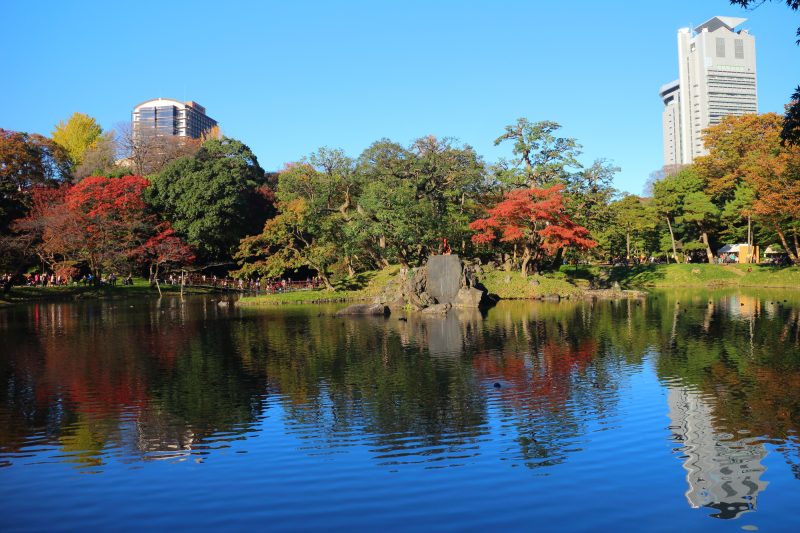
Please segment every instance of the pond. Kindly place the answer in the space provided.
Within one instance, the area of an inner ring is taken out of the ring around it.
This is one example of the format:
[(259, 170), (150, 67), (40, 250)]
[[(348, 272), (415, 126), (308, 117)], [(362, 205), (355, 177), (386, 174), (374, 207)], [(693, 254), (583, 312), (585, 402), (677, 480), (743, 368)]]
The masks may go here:
[(651, 531), (800, 530), (800, 294), (789, 291), (656, 292), (643, 301), (503, 302), (485, 312), (452, 312), (445, 317), (334, 318), (335, 306), (287, 306), (245, 310), (204, 297), (33, 304), (0, 309), (0, 530), (266, 529), (275, 530), (471, 530), (501, 528), (547, 531), (616, 530), (623, 527)]

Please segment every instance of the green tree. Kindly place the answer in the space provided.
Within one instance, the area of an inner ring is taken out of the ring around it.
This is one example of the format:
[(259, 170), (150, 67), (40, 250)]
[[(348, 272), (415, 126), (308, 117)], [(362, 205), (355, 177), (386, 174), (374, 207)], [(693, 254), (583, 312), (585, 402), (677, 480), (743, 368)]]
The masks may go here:
[(463, 252), (466, 246), (468, 222), (478, 210), (474, 200), (483, 188), (485, 172), (483, 162), (471, 147), (455, 145), (453, 139), (419, 138), (409, 149), (387, 140), (377, 141), (359, 157), (358, 169), (363, 186), (358, 205), (367, 221), (368, 233), (378, 246), (378, 253), (382, 259), (393, 259), (405, 265), (418, 264), (446, 238), (454, 244), (461, 243)]
[(613, 186), (613, 178), (621, 169), (602, 159), (598, 159), (589, 167), (571, 174), (567, 178), (566, 194), (569, 212), (575, 222), (587, 228), (596, 239), (602, 235), (609, 227), (613, 221), (614, 215), (611, 205), (616, 191)]
[(613, 221), (612, 225), (615, 231), (620, 231), (624, 236), (626, 255), (627, 260), (630, 261), (632, 256), (632, 249), (638, 248), (641, 253), (645, 251), (647, 233), (655, 229), (657, 222), (654, 211), (638, 196), (627, 194), (611, 204), (610, 209), (613, 214)]
[(148, 200), (154, 208), (163, 212), (166, 218), (172, 222), (174, 229), (199, 251), (206, 260), (224, 261), (230, 259), (242, 237), (258, 232), (272, 211), (266, 189), (266, 175), (251, 150), (237, 139), (224, 138), (206, 141), (194, 157), (186, 157), (171, 162), (158, 174), (151, 179), (153, 186), (148, 188)]
[[(673, 224), (691, 220), (683, 219), (685, 198), (688, 194), (703, 191), (703, 181), (693, 166), (687, 166), (675, 174), (669, 175), (653, 184), (653, 207), (657, 213), (667, 224), (674, 259), (678, 263), (678, 257), (676, 239), (676, 228)], [(692, 248), (685, 242), (687, 249)], [(688, 233), (685, 237), (689, 237)]]
[(507, 176), (513, 187), (544, 187), (565, 180), (569, 168), (581, 168), (577, 158), (581, 152), (581, 146), (572, 138), (556, 137), (555, 132), (561, 127), (558, 123), (550, 121), (530, 122), (525, 118), (519, 118), (516, 123), (505, 127), (505, 133), (494, 141), (495, 146), (507, 141), (513, 142), (512, 151), (515, 157), (514, 161), (515, 171)]
[(75, 112), (65, 123), (63, 120), (58, 123), (52, 133), (52, 139), (66, 151), (74, 167), (80, 165), (83, 161), (86, 151), (94, 145), (102, 133), (102, 127), (97, 124), (95, 119), (83, 113)]
[(687, 222), (696, 224), (700, 232), (701, 238), (704, 245), (709, 264), (714, 262), (714, 255), (709, 240), (709, 233), (714, 230), (718, 222), (720, 213), (719, 209), (713, 204), (709, 196), (700, 190), (686, 193), (683, 199), (683, 214), (676, 220), (680, 222)]
[(316, 271), (328, 289), (333, 288), (330, 280), (331, 266), (339, 261), (348, 266), (352, 274), (353, 247), (346, 241), (344, 227), (352, 220), (358, 186), (354, 171), (354, 162), (340, 150), (322, 148), (299, 163), (290, 165), (278, 176), (277, 198), (279, 214), (275, 218), (268, 220), (260, 234), (243, 239), (236, 257), (242, 266), (237, 275), (248, 277), (255, 274), (273, 277), (281, 276), (285, 271), (302, 267), (308, 267)]

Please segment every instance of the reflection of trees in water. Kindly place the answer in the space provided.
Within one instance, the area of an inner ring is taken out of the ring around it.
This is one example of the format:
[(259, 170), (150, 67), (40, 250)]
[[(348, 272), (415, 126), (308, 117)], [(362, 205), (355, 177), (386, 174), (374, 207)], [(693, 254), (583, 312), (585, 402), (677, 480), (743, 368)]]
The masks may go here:
[[(268, 401), (281, 403), (288, 431), (300, 437), (310, 453), (328, 453), (356, 444), (369, 446), (372, 456), (382, 463), (429, 462), (458, 465), (477, 453), (495, 415), (516, 439), (501, 455), (533, 466), (561, 462), (595, 424), (615, 413), (619, 386), (650, 357), (667, 386), (699, 391), (704, 403), (691, 416), (708, 424), (703, 434), (719, 440), (726, 434), (770, 439), (792, 465), (800, 464), (796, 438), (800, 424), (800, 321), (799, 308), (769, 300), (747, 302), (731, 296), (711, 298), (678, 294), (639, 301), (535, 303), (504, 302), (484, 317), (477, 313), (451, 314), (446, 318), (333, 319), (314, 307), (250, 312), (219, 306), (207, 299), (140, 302), (100, 302), (30, 306), (4, 311), (0, 330), (13, 350), (0, 360), (0, 450), (4, 458), (41, 444), (59, 447), (71, 460), (96, 467), (106, 454), (122, 449), (146, 458), (204, 452), (218, 440), (242, 434), (262, 417)], [(699, 466), (710, 453), (696, 446)]]
[(254, 399), (263, 389), (264, 380), (245, 373), (224, 328), (202, 328), (203, 313), (219, 314), (224, 312), (213, 305), (196, 307), (182, 305), (177, 298), (160, 301), (114, 301), (83, 304), (53, 304), (29, 306), (16, 310), (29, 325), (30, 331), (12, 330), (9, 345), (15, 347), (0, 367), (5, 387), (0, 413), (9, 433), (0, 433), (0, 447), (4, 454), (13, 454), (35, 444), (58, 445), (68, 460), (89, 466), (101, 465), (106, 450), (134, 448), (143, 454), (195, 447), (206, 437), (218, 431), (240, 428), (257, 418), (262, 406)]
[[(593, 338), (593, 317), (581, 306), (565, 305), (546, 308), (536, 307), (538, 315), (520, 314), (509, 307), (484, 320), (479, 313), (450, 313), (445, 318), (411, 315), (405, 318), (345, 320), (270, 313), (250, 326), (264, 333), (266, 350), (253, 343), (246, 356), (251, 361), (261, 359), (274, 389), (280, 393), (292, 432), (321, 439), (318, 448), (336, 446), (345, 434), (349, 439), (366, 439), (374, 445), (376, 457), (389, 463), (462, 458), (473, 453), (480, 436), (488, 433), (489, 404), (496, 401), (503, 417), (516, 427), (523, 460), (531, 466), (556, 463), (586, 429), (581, 417), (589, 413), (604, 413), (615, 401), (613, 392), (620, 362), (611, 357), (597, 365), (598, 344)], [(494, 390), (495, 380), (504, 383), (500, 390)]]
[[(413, 318), (407, 321), (361, 318), (344, 320), (288, 313), (269, 314), (242, 326), (251, 330), (244, 335), (252, 338), (254, 330), (262, 333), (263, 344), (251, 343), (244, 355), (256, 366), (261, 365), (273, 388), (280, 395), (290, 431), (307, 439), (311, 448), (328, 449), (347, 445), (353, 440), (366, 440), (376, 457), (387, 463), (407, 461), (421, 449), (432, 459), (452, 458), (463, 454), (485, 430), (485, 408), (468, 361), (460, 352), (454, 357), (435, 357), (419, 344), (421, 338), (439, 335), (438, 325)], [(458, 336), (464, 323), (455, 321), (455, 331), (446, 334)]]
[(475, 370), (488, 389), (499, 386), (495, 393), (504, 419), (510, 420), (517, 432), (521, 458), (528, 466), (540, 466), (563, 462), (568, 451), (576, 449), (580, 437), (586, 434), (589, 423), (608, 416), (613, 411), (617, 400), (616, 389), (623, 378), (618, 356), (607, 351), (596, 331), (598, 324), (590, 302), (527, 307), (527, 313), (503, 308), (487, 330), (494, 341), (474, 359)]

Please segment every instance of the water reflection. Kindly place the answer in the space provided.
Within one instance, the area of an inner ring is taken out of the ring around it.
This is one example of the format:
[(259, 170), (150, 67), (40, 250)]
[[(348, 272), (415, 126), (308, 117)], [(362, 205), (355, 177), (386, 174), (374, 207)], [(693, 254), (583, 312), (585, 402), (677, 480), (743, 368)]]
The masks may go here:
[[(575, 457), (591, 452), (600, 432), (631, 435), (626, 418), (633, 393), (655, 395), (666, 389), (666, 401), (643, 424), (664, 426), (658, 415), (669, 415), (669, 441), (686, 472), (688, 505), (711, 509), (715, 518), (733, 518), (754, 509), (769, 480), (763, 462), (769, 453), (778, 453), (800, 479), (798, 436), (800, 424), (800, 304), (779, 293), (671, 293), (639, 301), (535, 303), (504, 302), (484, 315), (477, 312), (451, 313), (445, 317), (333, 318), (334, 306), (248, 310), (220, 304), (209, 298), (43, 304), (0, 310), (0, 340), (5, 348), (0, 359), (0, 464), (8, 466), (47, 461), (68, 462), (87, 472), (102, 472), (110, 460), (133, 464), (152, 459), (202, 460), (238, 443), (245, 451), (251, 446), (265, 446), (261, 436), (267, 426), (279, 432), (301, 454), (337, 459), (355, 450), (367, 465), (382, 469), (465, 467), (476, 464), (511, 465), (556, 474)], [(660, 383), (643, 392), (634, 377), (654, 372)], [(634, 462), (637, 451), (616, 444), (614, 460)]]
[(680, 444), (684, 460), (683, 465), (687, 473), (686, 477), (689, 487), (685, 496), (692, 507), (707, 507), (717, 510), (711, 517), (727, 519), (734, 518), (745, 512), (755, 510), (758, 495), (768, 484), (760, 479), (766, 469), (760, 461), (767, 455), (765, 446), (751, 438), (737, 438), (730, 434), (721, 433), (711, 424), (714, 418), (712, 406), (701, 394), (685, 387), (670, 387), (668, 399), (671, 428), (676, 442)]

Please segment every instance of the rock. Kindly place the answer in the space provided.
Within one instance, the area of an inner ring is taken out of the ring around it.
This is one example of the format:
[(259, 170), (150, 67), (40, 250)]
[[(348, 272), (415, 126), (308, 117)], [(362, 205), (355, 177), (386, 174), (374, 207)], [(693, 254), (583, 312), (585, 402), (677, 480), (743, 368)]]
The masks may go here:
[(435, 304), (428, 307), (422, 310), (422, 315), (433, 315), (442, 314), (440, 315), (446, 314), (448, 310), (452, 307), (450, 303), (445, 303), (441, 304)]
[(532, 286), (539, 286), (540, 284), (540, 283), (537, 279), (533, 278), (535, 279), (531, 279), (529, 283)]
[(612, 285), (612, 289), (616, 291), (620, 291), (621, 289), (619, 282), (615, 281)]
[(336, 314), (336, 316), (356, 316), (360, 315), (365, 316), (367, 315), (372, 316), (387, 316), (390, 312), (388, 307), (382, 304), (354, 304), (340, 310)]
[(453, 303), (453, 307), (458, 308), (476, 308), (480, 306), (484, 298), (484, 292), (473, 287), (471, 288), (463, 288), (459, 290)]
[(465, 269), (460, 259), (457, 255), (434, 255), (429, 258), (426, 266), (427, 274), (426, 290), (437, 303), (453, 303), (462, 285), (462, 275)]
[[(491, 303), (485, 295), (486, 289), (478, 283), (477, 274), (481, 266), (463, 263), (457, 255), (432, 255), (425, 266), (407, 271), (403, 270), (397, 280), (388, 284), (379, 296), (375, 298), (375, 303), (387, 305), (393, 310), (402, 309), (418, 310), (441, 304), (463, 308), (470, 307), (476, 308), (480, 305)], [(476, 292), (480, 293), (481, 297)]]

